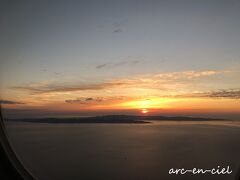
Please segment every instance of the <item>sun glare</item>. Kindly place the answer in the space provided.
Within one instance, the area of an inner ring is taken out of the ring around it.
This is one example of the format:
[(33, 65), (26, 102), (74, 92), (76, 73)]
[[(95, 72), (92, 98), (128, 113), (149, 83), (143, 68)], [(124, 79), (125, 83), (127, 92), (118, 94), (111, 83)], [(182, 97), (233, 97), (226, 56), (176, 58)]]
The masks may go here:
[(146, 109), (142, 109), (141, 113), (142, 112), (144, 114), (148, 113), (148, 110)]

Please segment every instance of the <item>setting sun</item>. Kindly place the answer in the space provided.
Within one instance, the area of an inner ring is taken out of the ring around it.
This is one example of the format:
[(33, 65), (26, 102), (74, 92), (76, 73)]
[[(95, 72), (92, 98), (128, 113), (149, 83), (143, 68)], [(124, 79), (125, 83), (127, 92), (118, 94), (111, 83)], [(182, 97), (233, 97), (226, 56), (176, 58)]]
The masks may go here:
[(148, 110), (146, 109), (142, 109), (141, 113), (142, 112), (144, 114), (148, 113)]

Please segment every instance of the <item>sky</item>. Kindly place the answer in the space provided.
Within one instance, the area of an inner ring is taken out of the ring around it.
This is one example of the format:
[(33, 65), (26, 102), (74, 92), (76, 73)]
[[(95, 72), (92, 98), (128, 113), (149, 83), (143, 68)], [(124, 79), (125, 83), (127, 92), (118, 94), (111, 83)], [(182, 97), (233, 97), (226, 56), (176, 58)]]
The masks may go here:
[(0, 8), (0, 59), (1, 63), (0, 72), (0, 83), (1, 101), (4, 115), (12, 117), (87, 116), (110, 114), (186, 115), (195, 116), (240, 118), (240, 2), (236, 0), (204, 0), (200, 1), (184, 0), (169, 1), (153, 0), (124, 1), (111, 0), (85, 0), (20, 1), (15, 1), (2, 1)]

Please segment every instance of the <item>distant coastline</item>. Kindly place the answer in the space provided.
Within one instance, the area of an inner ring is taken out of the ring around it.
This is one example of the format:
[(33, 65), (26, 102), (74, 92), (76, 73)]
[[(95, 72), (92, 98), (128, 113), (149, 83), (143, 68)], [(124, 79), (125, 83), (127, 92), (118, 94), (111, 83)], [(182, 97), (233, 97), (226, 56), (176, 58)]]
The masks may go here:
[(7, 121), (20, 122), (42, 123), (51, 123), (55, 124), (66, 123), (72, 124), (75, 123), (77, 124), (82, 123), (135, 123), (139, 124), (150, 123), (152, 123), (148, 121), (222, 121), (227, 119), (204, 118), (198, 117), (173, 116), (172, 117), (168, 116), (145, 116), (125, 115), (106, 115), (104, 116), (85, 117), (65, 118), (31, 118), (7, 119)]

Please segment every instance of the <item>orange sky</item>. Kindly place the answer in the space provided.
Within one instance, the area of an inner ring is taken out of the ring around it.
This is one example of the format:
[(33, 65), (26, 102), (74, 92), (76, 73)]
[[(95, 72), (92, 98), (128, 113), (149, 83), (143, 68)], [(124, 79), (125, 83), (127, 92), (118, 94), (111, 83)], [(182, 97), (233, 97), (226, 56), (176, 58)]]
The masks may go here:
[(201, 3), (190, 1), (185, 5), (168, 1), (155, 2), (141, 1), (137, 3), (133, 1), (119, 1), (106, 3), (82, 1), (76, 1), (72, 3), (54, 5), (41, 3), (36, 6), (35, 2), (29, 1), (26, 6), (12, 3), (2, 13), (3, 23), (0, 29), (1, 38), (0, 71), (0, 99), (6, 115), (18, 117), (23, 116), (45, 116), (114, 114), (133, 114), (145, 112), (145, 114), (193, 115), (226, 114), (230, 116), (234, 114), (240, 114), (240, 20), (239, 2), (213, 2)]
[(148, 75), (139, 75), (134, 77), (113, 79), (105, 82), (93, 84), (85, 84), (77, 83), (68, 85), (64, 84), (59, 85), (55, 82), (45, 82), (24, 86), (15, 86), (10, 88), (5, 93), (6, 99), (12, 100), (12, 103), (3, 103), (3, 107), (7, 109), (29, 110), (33, 113), (37, 111), (41, 114), (47, 116), (49, 112), (53, 112), (57, 115), (66, 114), (77, 114), (81, 115), (121, 113), (122, 114), (142, 114), (153, 115), (166, 113), (176, 115), (186, 113), (191, 115), (198, 114), (221, 113), (240, 113), (239, 89), (216, 90), (208, 89), (211, 83), (212, 87), (217, 86), (215, 80), (221, 78), (226, 81), (228, 76), (236, 75), (236, 72), (226, 71), (217, 71), (191, 71), (177, 72)]

